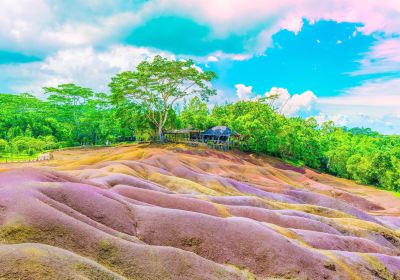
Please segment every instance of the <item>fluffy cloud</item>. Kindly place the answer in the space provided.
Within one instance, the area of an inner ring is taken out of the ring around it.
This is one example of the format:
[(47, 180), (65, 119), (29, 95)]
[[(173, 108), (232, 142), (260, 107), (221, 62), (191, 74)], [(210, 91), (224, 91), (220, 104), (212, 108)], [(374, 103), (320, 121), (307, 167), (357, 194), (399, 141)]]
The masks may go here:
[[(351, 120), (363, 118), (350, 112), (374, 114), (371, 118), (384, 125), (400, 123), (395, 117), (400, 101), (400, 78), (392, 75), (400, 70), (400, 38), (400, 0), (377, 1), (373, 0), (329, 0), (325, 1), (315, 0), (253, 0), (250, 5), (248, 0), (164, 0), (142, 1), (107, 0), (72, 0), (68, 1), (46, 0), (1, 0), (0, 5), (0, 50), (21, 53), (27, 56), (26, 63), (0, 65), (0, 83), (4, 88), (15, 92), (26, 91), (39, 93), (41, 87), (67, 82), (73, 82), (99, 90), (106, 90), (109, 77), (120, 71), (133, 68), (140, 60), (150, 58), (161, 51), (151, 49), (155, 42), (144, 40), (143, 48), (120, 46), (129, 33), (161, 17), (171, 17), (190, 20), (195, 28), (200, 27), (200, 35), (183, 33), (178, 35), (185, 41), (178, 53), (187, 55), (186, 51), (196, 46), (204, 57), (193, 57), (204, 63), (214, 63), (224, 60), (245, 60), (263, 52), (272, 44), (272, 36), (283, 29), (296, 33), (302, 29), (304, 18), (311, 23), (320, 20), (361, 23), (357, 31), (366, 34), (376, 33), (379, 40), (360, 62), (360, 69), (351, 75), (380, 74), (391, 74), (392, 78), (368, 80), (356, 87), (345, 90), (341, 97), (317, 99), (311, 91), (292, 95), (286, 89), (274, 88), (265, 94), (278, 93), (278, 101), (285, 115), (315, 115), (316, 108), (327, 110), (320, 118), (335, 119), (341, 123), (358, 124)], [(251, 86), (239, 84), (235, 86), (238, 98), (249, 100), (253, 94)], [(163, 38), (170, 42), (177, 43), (172, 39), (180, 29), (170, 28)], [(30, 62), (29, 56), (40, 57), (43, 61)], [(168, 44), (161, 40), (160, 47), (167, 49)], [(225, 98), (221, 92), (214, 100)]]
[(243, 84), (236, 84), (235, 86), (236, 90), (236, 94), (239, 100), (243, 100), (248, 101), (250, 100), (250, 96), (253, 94), (252, 91), (253, 87), (251, 86), (246, 86)]
[(339, 114), (329, 115), (324, 113), (320, 113), (314, 117), (320, 125), (321, 124), (328, 121), (333, 121), (336, 125), (341, 126), (345, 126), (349, 124), (349, 118), (347, 115)]
[(368, 34), (378, 31), (388, 34), (398, 34), (400, 29), (400, 2), (396, 0), (390, 0), (378, 2), (374, 0), (365, 0), (362, 4), (357, 0), (330, 1), (308, 0), (278, 0), (265, 2), (264, 0), (253, 0), (250, 6), (247, 0), (216, 0), (211, 2), (200, 0), (158, 0), (148, 2), (144, 8), (148, 13), (162, 14), (167, 13), (184, 17), (189, 17), (202, 24), (211, 26), (214, 38), (224, 38), (231, 34), (245, 34), (258, 26), (262, 28), (255, 40), (257, 44), (255, 50), (262, 51), (270, 44), (272, 35), (283, 28), (296, 33), (300, 31), (302, 26), (302, 19), (306, 19), (312, 22), (320, 20), (333, 20), (339, 22), (347, 22), (362, 23), (358, 31)]
[[(59, 3), (48, 0), (22, 0), (18, 1), (8, 0), (2, 0), (0, 3), (0, 49), (6, 50), (19, 51), (24, 53), (44, 56), (50, 52), (71, 47), (82, 46), (86, 46), (96, 44), (101, 45), (104, 41), (116, 36), (121, 32), (121, 28), (128, 24), (132, 26), (136, 24), (140, 21), (140, 14), (122, 12), (114, 14), (97, 17), (97, 15), (92, 17), (88, 16), (84, 20), (80, 17), (74, 19), (74, 11), (81, 10), (74, 7), (62, 6), (66, 3)], [(92, 5), (93, 8), (98, 6), (92, 4), (97, 1), (83, 1), (78, 3), (81, 9), (84, 5)], [(68, 9), (67, 15), (63, 16), (61, 12)], [(92, 12), (96, 14), (96, 9)]]
[(168, 11), (176, 14), (190, 16), (200, 22), (211, 24), (217, 34), (224, 35), (228, 32), (235, 32), (239, 33), (250, 29), (266, 20), (270, 20), (276, 18), (281, 25), (295, 31), (298, 30), (301, 23), (298, 19), (306, 18), (315, 21), (321, 19), (363, 23), (365, 27), (359, 28), (364, 32), (370, 33), (374, 31), (379, 30), (390, 33), (398, 32), (400, 25), (398, 18), (400, 11), (400, 3), (396, 0), (389, 0), (382, 2), (378, 2), (375, 0), (365, 0), (360, 6), (360, 1), (356, 0), (330, 1), (306, 0), (277, 0), (265, 2), (264, 0), (253, 0), (250, 6), (248, 0), (216, 0), (211, 2), (200, 0), (158, 0), (149, 2), (146, 8), (153, 11)]
[(319, 110), (318, 114), (314, 116), (317, 120), (320, 123), (331, 120), (337, 125), (351, 127), (367, 127), (385, 134), (400, 133), (400, 118), (397, 106), (388, 107), (353, 105), (318, 104), (317, 105)]
[[(276, 87), (272, 87), (270, 91), (267, 92), (263, 95), (267, 98), (267, 102), (278, 112), (287, 116), (308, 116), (314, 112), (317, 99), (316, 95), (311, 91), (305, 91), (304, 93), (291, 95), (286, 88), (282, 88)], [(242, 84), (235, 84), (237, 100), (251, 101), (255, 101), (259, 100), (263, 96), (253, 94), (253, 87)]]
[(59, 84), (72, 82), (83, 86), (90, 87), (99, 91), (107, 91), (107, 87), (110, 77), (121, 71), (134, 69), (140, 61), (153, 58), (156, 54), (160, 54), (165, 57), (174, 58), (172, 54), (144, 48), (129, 47), (116, 45), (104, 51), (97, 51), (91, 47), (78, 48), (60, 51), (40, 62), (20, 64), (6, 65), (0, 67), (0, 72), (5, 73), (11, 77), (18, 76), (19, 80), (13, 80), (12, 89), (17, 92), (32, 92), (39, 95), (43, 86), (54, 86)]
[[(400, 88), (400, 78), (399, 81), (387, 81), (386, 84), (378, 81), (356, 88), (351, 89), (346, 95), (334, 98), (318, 98), (313, 92), (308, 91), (298, 94), (290, 94), (288, 90), (284, 88), (274, 87), (264, 94), (269, 103), (276, 111), (289, 117), (299, 116), (305, 118), (310, 117), (314, 117), (320, 124), (327, 121), (333, 121), (337, 126), (358, 127), (367, 127), (385, 134), (396, 133), (400, 133), (400, 117), (398, 105), (400, 101), (396, 95), (383, 95), (382, 97), (376, 96), (376, 91), (392, 92), (390, 89), (394, 87)], [(239, 100), (257, 100), (258, 96), (254, 96), (251, 86), (246, 86), (239, 83), (236, 87), (236, 92)]]
[[(54, 19), (52, 16), (50, 8), (44, 0), (22, 0), (17, 2), (10, 0), (5, 0), (0, 2), (0, 46), (4, 49), (13, 47), (14, 48), (20, 47), (28, 40), (34, 40), (42, 26)], [(36, 7), (34, 8), (27, 8), (29, 7)]]
[(211, 109), (216, 105), (222, 105), (226, 103), (234, 102), (236, 100), (225, 93), (223, 90), (217, 89), (217, 94), (213, 96), (210, 97), (208, 102), (207, 103), (207, 104), (210, 110)]
[(320, 112), (319, 120), (332, 120), (339, 125), (345, 125), (349, 127), (367, 127), (385, 134), (400, 133), (400, 120), (399, 116), (400, 94), (400, 78), (386, 78), (384, 79), (378, 79), (368, 80), (364, 82), (359, 86), (345, 90), (343, 95), (335, 97), (325, 98), (319, 98), (317, 101), (317, 106)]
[[(0, 5), (0, 47), (4, 49), (20, 50), (26, 53), (53, 51), (73, 46), (101, 45), (111, 42), (115, 43), (132, 30), (160, 17), (171, 16), (191, 20), (201, 26), (210, 28), (210, 32), (203, 33), (198, 42), (205, 42), (229, 40), (235, 38), (242, 41), (244, 51), (232, 55), (246, 55), (264, 51), (271, 43), (271, 36), (283, 28), (296, 33), (301, 30), (304, 18), (313, 22), (320, 20), (333, 20), (339, 22), (352, 22), (361, 23), (359, 31), (368, 34), (378, 31), (388, 35), (399, 34), (400, 26), (400, 2), (396, 0), (377, 1), (373, 0), (365, 0), (362, 4), (357, 0), (330, 1), (308, 0), (277, 0), (271, 1), (253, 0), (249, 6), (248, 0), (217, 0), (213, 1), (189, 0), (119, 1), (100, 1), (96, 0), (74, 1), (30, 0), (1, 0)], [(211, 53), (223, 48), (220, 43), (216, 43), (209, 46), (215, 48)], [(151, 47), (152, 41), (145, 46)], [(75, 9), (78, 4), (80, 9)]]
[(271, 105), (276, 108), (279, 112), (284, 114), (288, 116), (296, 116), (294, 115), (302, 116), (306, 116), (311, 114), (315, 108), (317, 98), (312, 91), (306, 91), (303, 93), (290, 95), (287, 89), (274, 87), (271, 90), (265, 93), (265, 97), (271, 100)]

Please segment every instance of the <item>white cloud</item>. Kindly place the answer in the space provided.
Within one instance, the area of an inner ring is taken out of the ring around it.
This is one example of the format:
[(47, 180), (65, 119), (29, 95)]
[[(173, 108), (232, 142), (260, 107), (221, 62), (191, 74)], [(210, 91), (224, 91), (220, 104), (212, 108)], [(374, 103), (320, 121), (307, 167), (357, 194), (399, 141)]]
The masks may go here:
[[(299, 94), (290, 94), (287, 89), (283, 88), (274, 87), (269, 91), (265, 93), (266, 97), (276, 96), (276, 100), (269, 103), (279, 112), (289, 117), (295, 116), (308, 117), (314, 117), (320, 124), (330, 120), (339, 126), (356, 127), (367, 127), (385, 134), (396, 133), (400, 133), (400, 118), (399, 111), (400, 105), (398, 97), (390, 94), (392, 87), (400, 88), (400, 78), (399, 81), (387, 81), (386, 84), (377, 81), (373, 84), (367, 84), (362, 87), (350, 89), (346, 95), (334, 98), (318, 98), (313, 92), (309, 91)], [(387, 92), (380, 97), (376, 97), (376, 92)]]
[(263, 0), (252, 0), (250, 6), (248, 0), (216, 0), (211, 3), (203, 0), (159, 0), (150, 2), (148, 6), (151, 10), (172, 11), (177, 14), (181, 14), (190, 15), (199, 22), (208, 23), (214, 27), (217, 34), (225, 34), (228, 32), (242, 32), (247, 30), (260, 23), (276, 18), (280, 21), (281, 26), (285, 26), (292, 30), (298, 30), (300, 23), (299, 19), (306, 18), (313, 21), (321, 19), (363, 23), (364, 27), (360, 28), (361, 31), (368, 33), (378, 30), (390, 33), (400, 31), (400, 24), (398, 20), (400, 11), (400, 3), (396, 0), (389, 0), (378, 2), (375, 0), (364, 0), (362, 4), (357, 0), (328, 1), (308, 0), (272, 0), (267, 3)]
[(400, 78), (395, 78), (391, 79), (379, 79), (369, 80), (363, 83), (362, 85), (345, 90), (344, 95), (339, 96), (335, 97), (325, 98), (320, 98), (318, 102), (322, 104), (341, 105), (353, 105), (372, 106), (391, 107), (396, 106), (400, 107)]
[(12, 0), (4, 0), (0, 2), (0, 45), (3, 49), (6, 47), (12, 47), (16, 48), (20, 47), (29, 39), (34, 40), (40, 29), (40, 27), (55, 19), (52, 15), (50, 8), (44, 0), (22, 0), (17, 2)]
[(400, 34), (400, 2), (396, 0), (377, 1), (373, 0), (364, 0), (362, 4), (357, 0), (328, 1), (310, 0), (272, 0), (267, 3), (263, 0), (253, 0), (250, 5), (248, 0), (216, 0), (211, 2), (200, 0), (158, 0), (149, 2), (146, 6), (148, 14), (154, 13), (158, 15), (168, 13), (181, 16), (189, 17), (202, 24), (212, 26), (215, 38), (224, 38), (231, 34), (244, 34), (257, 26), (265, 26), (263, 31), (259, 33), (256, 45), (251, 44), (254, 48), (248, 51), (264, 51), (271, 42), (271, 36), (283, 28), (296, 33), (302, 29), (302, 20), (306, 19), (312, 22), (320, 20), (333, 20), (339, 22), (349, 22), (360, 23), (364, 26), (359, 27), (357, 31), (369, 34), (377, 31), (389, 34)]
[[(80, 11), (70, 11), (66, 13), (65, 9), (71, 8), (72, 4), (59, 3), (48, 0), (1, 0), (0, 5), (0, 47), (26, 51), (56, 50), (73, 46), (83, 46), (103, 43), (121, 35), (127, 27), (132, 28), (153, 18), (165, 15), (174, 15), (192, 19), (200, 24), (210, 26), (213, 31), (211, 38), (223, 39), (233, 34), (238, 35), (244, 35), (251, 30), (262, 28), (257, 36), (249, 41), (247, 53), (262, 52), (270, 45), (272, 35), (280, 30), (284, 29), (297, 33), (301, 30), (304, 19), (314, 22), (320, 20), (333, 20), (339, 22), (354, 22), (363, 24), (358, 31), (368, 34), (377, 31), (389, 34), (400, 34), (400, 2), (396, 0), (377, 1), (373, 0), (364, 0), (362, 4), (357, 0), (328, 1), (310, 0), (274, 0), (266, 2), (262, 0), (253, 0), (250, 5), (248, 0), (216, 0), (211, 2), (202, 0), (160, 0), (148, 1), (133, 8), (122, 10), (121, 1), (78, 1), (79, 5), (88, 9), (87, 17), (74, 17)], [(109, 10), (108, 16), (103, 10)], [(242, 59), (248, 58), (245, 53)], [(68, 14), (67, 19), (62, 14)]]
[(317, 103), (317, 107), (323, 116), (318, 116), (319, 120), (332, 120), (339, 125), (345, 125), (349, 127), (367, 127), (385, 134), (396, 133), (400, 133), (400, 120), (398, 117), (400, 105), (400, 78), (393, 78), (389, 79), (376, 79), (366, 81), (359, 86), (347, 89), (342, 95), (334, 97), (324, 98), (318, 98)]
[(297, 35), (298, 32), (300, 32), (303, 26), (303, 21), (301, 17), (294, 15), (290, 15), (285, 19), (283, 19), (280, 23), (281, 29), (285, 29), (291, 31)]
[(312, 113), (315, 107), (316, 102), (317, 98), (313, 92), (308, 90), (300, 94), (296, 94), (290, 95), (287, 89), (274, 87), (269, 91), (265, 93), (266, 98), (276, 97), (270, 100), (272, 107), (277, 108), (278, 112), (282, 113), (288, 116), (303, 115), (308, 115)]
[(104, 51), (96, 51), (91, 47), (77, 48), (59, 51), (42, 62), (27, 63), (1, 66), (0, 71), (8, 75), (21, 77), (12, 86), (16, 92), (32, 92), (40, 96), (42, 86), (54, 86), (63, 83), (73, 82), (86, 87), (90, 87), (98, 91), (107, 91), (107, 85), (110, 81), (110, 77), (119, 72), (135, 68), (137, 64), (143, 60), (152, 59), (155, 55), (160, 54), (165, 57), (174, 58), (171, 54), (145, 48), (130, 47), (115, 45)]
[[(357, 36), (358, 32), (369, 34), (377, 31), (384, 34), (383, 39), (377, 42), (360, 62), (362, 67), (352, 75), (396, 72), (400, 71), (400, 39), (395, 36), (400, 34), (400, 0), (377, 1), (373, 0), (327, 0), (270, 0), (253, 0), (250, 5), (248, 0), (158, 0), (148, 1), (134, 9), (117, 9), (115, 1), (82, 0), (76, 2), (89, 8), (90, 13), (85, 13), (79, 17), (75, 16), (77, 9), (69, 11), (64, 8), (71, 1), (27, 0), (0, 0), (0, 49), (16, 51), (47, 57), (44, 61), (22, 64), (0, 65), (0, 83), (6, 83), (17, 92), (24, 91), (40, 92), (41, 86), (54, 85), (66, 82), (72, 82), (104, 91), (111, 76), (120, 71), (133, 68), (139, 61), (153, 56), (160, 51), (144, 48), (112, 46), (102, 51), (97, 51), (92, 46), (107, 46), (110, 41), (116, 42), (123, 32), (158, 16), (174, 15), (192, 19), (199, 24), (209, 26), (212, 30), (209, 40), (226, 38), (231, 35), (243, 36), (257, 29), (261, 29), (248, 43), (246, 53), (236, 54), (226, 54), (220, 51), (216, 51), (202, 58), (205, 63), (223, 60), (246, 60), (256, 53), (262, 53), (272, 44), (272, 36), (280, 30), (285, 29), (297, 33), (302, 29), (304, 19), (314, 22), (321, 20), (333, 20), (339, 22), (355, 22), (363, 24), (351, 36)], [(282, 112), (289, 116), (294, 115), (312, 115), (316, 107), (335, 108), (324, 117), (343, 123), (346, 118), (349, 124), (358, 124), (353, 120), (362, 118), (351, 111), (371, 114), (370, 124), (392, 125), (400, 122), (394, 116), (400, 105), (400, 78), (368, 80), (361, 85), (347, 90), (339, 97), (317, 99), (312, 92), (291, 95), (287, 90), (275, 88), (279, 95)], [(252, 87), (238, 84), (236, 88), (238, 97), (249, 101), (252, 93)], [(214, 101), (228, 99), (220, 91)], [(98, 14), (101, 9), (104, 13)]]
[[(118, 35), (123, 27), (127, 25), (133, 26), (140, 23), (142, 14), (141, 13), (121, 12), (120, 13), (97, 17), (93, 16), (87, 16), (88, 20), (87, 22), (73, 18), (74, 11), (67, 12), (72, 18), (64, 19), (63, 21), (59, 7), (64, 3), (57, 4), (47, 0), (2, 0), (0, 3), (0, 49), (24, 52), (30, 54), (46, 54), (49, 52), (76, 46), (86, 46), (95, 44), (111, 38)], [(90, 4), (87, 0), (85, 3)]]
[[(272, 87), (270, 91), (266, 92), (264, 95), (267, 99), (268, 104), (278, 112), (287, 116), (308, 116), (314, 112), (317, 98), (314, 93), (310, 91), (306, 91), (300, 94), (295, 94), (291, 95), (286, 88), (282, 88), (276, 87)], [(257, 95), (253, 92), (253, 87), (242, 84), (235, 84), (237, 100), (250, 101), (257, 101), (263, 96)]]
[(317, 98), (313, 92), (311, 91), (307, 91), (301, 94), (294, 94), (289, 101), (287, 105), (284, 109), (285, 114), (289, 115), (298, 114), (301, 112), (304, 113), (311, 113), (313, 109), (316, 102)]
[(239, 100), (243, 100), (247, 101), (250, 100), (250, 95), (252, 95), (252, 91), (253, 87), (251, 86), (246, 86), (243, 84), (236, 84), (235, 86), (236, 90), (236, 94)]
[(349, 124), (349, 117), (345, 115), (341, 114), (328, 115), (324, 113), (320, 112), (318, 115), (314, 116), (314, 117), (320, 125), (321, 124), (328, 121), (332, 121), (338, 126), (345, 126)]
[(212, 56), (208, 56), (207, 61), (210, 62), (218, 62), (219, 60), (216, 56), (210, 55)]
[(272, 101), (270, 101), (271, 106), (272, 106), (277, 109), (284, 107), (290, 98), (291, 97), (287, 89), (284, 88), (272, 87), (271, 90), (265, 93), (265, 97)]
[(217, 89), (217, 94), (209, 98), (209, 103), (208, 101), (207, 106), (211, 109), (216, 105), (222, 105), (228, 102), (228, 103), (236, 101), (233, 98), (226, 94), (223, 90)]
[[(252, 57), (252, 55), (250, 54), (230, 54), (224, 53), (220, 51), (216, 51), (209, 56), (207, 57), (207, 61), (210, 62), (215, 62), (221, 60), (226, 60), (226, 59), (230, 60), (239, 61), (243, 61), (248, 59)], [(201, 61), (202, 59), (201, 57), (197, 57), (196, 59), (197, 61)]]
[(319, 123), (331, 120), (338, 126), (346, 126), (350, 128), (355, 127), (367, 127), (385, 134), (400, 133), (400, 119), (398, 116), (398, 106), (387, 107), (356, 105), (351, 105), (321, 104), (317, 104), (319, 112), (315, 117)]

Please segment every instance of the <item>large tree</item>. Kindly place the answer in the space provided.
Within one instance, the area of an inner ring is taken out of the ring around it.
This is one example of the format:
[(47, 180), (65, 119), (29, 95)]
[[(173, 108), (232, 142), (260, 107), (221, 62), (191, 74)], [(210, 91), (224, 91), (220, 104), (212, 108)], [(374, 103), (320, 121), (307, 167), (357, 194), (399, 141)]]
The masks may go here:
[(89, 88), (85, 88), (74, 84), (63, 84), (56, 87), (44, 87), (44, 93), (49, 95), (47, 101), (55, 107), (59, 108), (58, 113), (58, 119), (69, 124), (70, 130), (69, 134), (71, 143), (74, 145), (78, 142), (81, 144), (98, 144), (101, 138), (105, 141), (106, 135), (112, 127), (111, 122), (107, 129), (104, 129), (104, 124), (111, 113), (110, 110), (109, 99), (106, 94), (93, 92), (93, 90)]
[(201, 101), (197, 96), (190, 100), (188, 104), (185, 103), (182, 112), (179, 113), (180, 123), (184, 128), (203, 129), (206, 129), (213, 125), (210, 117), (210, 113), (206, 103)]
[(159, 137), (161, 142), (163, 141), (163, 129), (167, 121), (170, 111), (178, 101), (193, 96), (198, 96), (203, 100), (208, 100), (208, 97), (216, 94), (210, 83), (217, 75), (211, 71), (203, 71), (195, 65), (192, 60), (170, 60), (157, 55), (152, 61), (143, 61), (136, 67), (136, 71), (128, 71), (117, 74), (112, 80), (109, 85), (111, 90), (113, 103), (118, 103), (127, 100), (145, 108), (147, 114), (149, 119), (157, 128)]

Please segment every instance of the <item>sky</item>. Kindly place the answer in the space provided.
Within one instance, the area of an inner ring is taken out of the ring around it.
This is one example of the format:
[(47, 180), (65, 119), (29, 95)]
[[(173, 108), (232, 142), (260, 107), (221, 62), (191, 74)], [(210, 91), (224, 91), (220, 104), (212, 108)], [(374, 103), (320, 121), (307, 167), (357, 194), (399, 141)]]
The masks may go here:
[(42, 88), (70, 82), (99, 91), (108, 92), (108, 84), (112, 76), (122, 71), (131, 70), (142, 60), (150, 60), (157, 54), (173, 59), (194, 59), (199, 67), (217, 72), (219, 78), (212, 83), (218, 94), (209, 101), (214, 105), (241, 100), (254, 100), (261, 96), (278, 95), (277, 105), (281, 105), (281, 112), (290, 117), (315, 117), (319, 123), (332, 119), (337, 125), (351, 127), (368, 127), (385, 134), (400, 134), (400, 0), (251, 0), (50, 0), (0, 0), (0, 93), (14, 93), (29, 92), (43, 99)]

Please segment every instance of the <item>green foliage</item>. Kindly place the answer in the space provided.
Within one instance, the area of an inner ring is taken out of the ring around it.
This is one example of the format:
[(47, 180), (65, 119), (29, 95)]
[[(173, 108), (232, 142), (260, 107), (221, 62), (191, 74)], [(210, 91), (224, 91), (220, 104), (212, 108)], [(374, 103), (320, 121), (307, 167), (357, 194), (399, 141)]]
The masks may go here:
[(0, 139), (0, 153), (3, 153), (7, 151), (9, 147), (9, 145), (7, 141), (8, 140), (2, 139)]
[(189, 104), (184, 104), (184, 108), (180, 114), (181, 121), (180, 125), (182, 128), (186, 128), (199, 129), (204, 130), (210, 127), (212, 124), (211, 118), (209, 116), (209, 110), (206, 104), (202, 102), (200, 98), (196, 96), (189, 101)]
[(0, 110), (0, 157), (8, 160), (29, 158), (42, 152), (67, 146), (92, 145), (111, 143), (126, 140), (124, 136), (128, 135), (131, 140), (134, 132), (124, 127), (116, 116), (117, 109), (110, 105), (109, 97), (102, 93), (95, 93), (89, 89), (70, 84), (44, 89), (49, 98), (43, 101), (28, 94), (14, 95), (0, 94), (0, 103), (2, 110)]
[[(390, 191), (400, 191), (400, 136), (381, 135), (367, 128), (357, 128), (349, 129), (337, 127), (331, 121), (318, 126), (316, 119), (288, 118), (283, 116), (275, 106), (276, 97), (263, 98), (256, 102), (242, 101), (209, 108), (204, 101), (216, 92), (209, 84), (216, 76), (214, 72), (198, 70), (193, 61), (182, 61), (170, 60), (157, 56), (150, 62), (145, 61), (139, 64), (136, 70), (121, 73), (112, 78), (110, 85), (111, 96), (72, 84), (65, 84), (54, 87), (43, 88), (48, 100), (41, 100), (29, 94), (12, 95), (0, 93), (0, 159), (9, 158), (30, 158), (44, 151), (69, 146), (105, 144), (135, 139), (147, 141), (152, 139), (156, 132), (162, 137), (163, 129), (182, 128), (205, 129), (217, 125), (225, 125), (240, 133), (244, 140), (239, 148), (248, 151), (277, 156), (298, 166), (304, 165), (365, 184), (373, 184)], [(177, 110), (179, 100), (184, 103), (181, 111)]]
[(170, 60), (157, 55), (151, 62), (143, 61), (136, 67), (136, 71), (128, 71), (120, 73), (114, 77), (109, 85), (112, 93), (112, 101), (116, 104), (128, 102), (132, 102), (142, 107), (148, 118), (157, 129), (161, 142), (163, 139), (163, 129), (168, 120), (170, 112), (176, 102), (190, 96), (199, 96), (206, 101), (208, 97), (215, 94), (215, 90), (209, 86), (209, 82), (217, 76), (213, 71), (200, 71), (191, 60), (186, 61), (182, 60)]
[(367, 184), (373, 184), (389, 190), (400, 191), (400, 136), (385, 136), (367, 129), (359, 128), (349, 129), (337, 127), (330, 121), (319, 126), (315, 119), (287, 118), (277, 113), (275, 108), (268, 102), (247, 102), (243, 101), (214, 107), (212, 111), (207, 114), (206, 105), (199, 100), (195, 100), (185, 107), (179, 116), (184, 127), (202, 128), (200, 123), (205, 123), (209, 126), (218, 125), (226, 125), (240, 133), (245, 140), (246, 144), (243, 149), (254, 152), (267, 154), (280, 157), (297, 165), (304, 165), (328, 172), (341, 177), (353, 179), (360, 183)]

